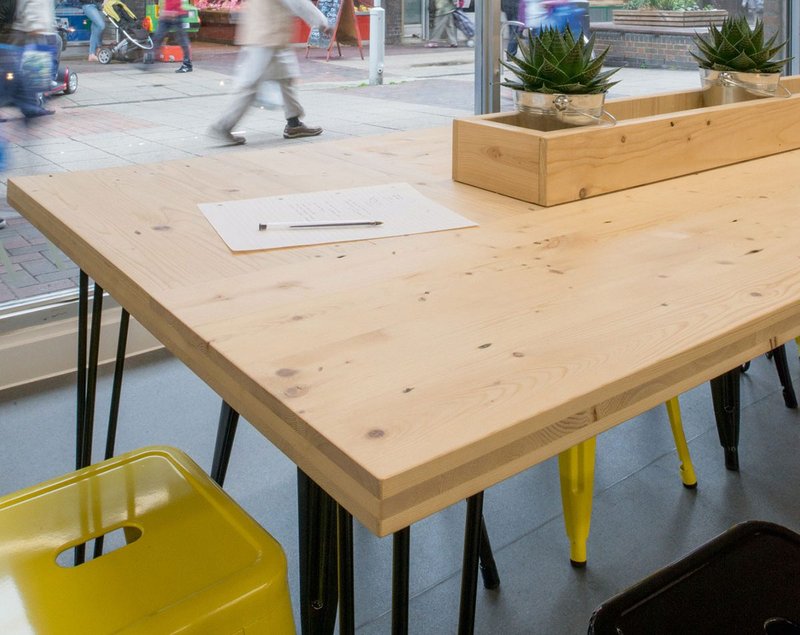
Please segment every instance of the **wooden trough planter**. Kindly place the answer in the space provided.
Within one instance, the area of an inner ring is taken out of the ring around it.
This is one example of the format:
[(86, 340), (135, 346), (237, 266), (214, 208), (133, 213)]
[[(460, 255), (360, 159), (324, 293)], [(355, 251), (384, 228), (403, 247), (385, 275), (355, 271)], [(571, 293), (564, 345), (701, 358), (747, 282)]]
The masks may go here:
[[(703, 108), (703, 90), (692, 91), (668, 93), (640, 98), (628, 98), (606, 101), (606, 109), (619, 120), (615, 126), (604, 125), (572, 127), (546, 123), (542, 118), (518, 113), (496, 113), (453, 120), (453, 180), (544, 206), (569, 202), (790, 150), (800, 148), (800, 93), (787, 98), (778, 97)], [(781, 79), (781, 83), (793, 93), (800, 92), (800, 75)]]
[(614, 10), (612, 14), (614, 24), (621, 25), (667, 27), (684, 28), (707, 27), (711, 24), (719, 26), (728, 14), (726, 10), (715, 10), (681, 11), (637, 10)]

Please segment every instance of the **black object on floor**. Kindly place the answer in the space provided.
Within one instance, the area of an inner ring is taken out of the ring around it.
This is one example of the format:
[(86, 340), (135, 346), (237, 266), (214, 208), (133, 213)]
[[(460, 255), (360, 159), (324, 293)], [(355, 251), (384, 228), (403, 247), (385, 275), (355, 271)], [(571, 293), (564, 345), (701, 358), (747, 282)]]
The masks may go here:
[(717, 635), (721, 633), (735, 633), (739, 635), (800, 635), (800, 535), (778, 525), (759, 521), (749, 521), (735, 526), (685, 557), (648, 577), (601, 605), (592, 616), (589, 627), (589, 635), (673, 635), (677, 633), (690, 633), (694, 635)]

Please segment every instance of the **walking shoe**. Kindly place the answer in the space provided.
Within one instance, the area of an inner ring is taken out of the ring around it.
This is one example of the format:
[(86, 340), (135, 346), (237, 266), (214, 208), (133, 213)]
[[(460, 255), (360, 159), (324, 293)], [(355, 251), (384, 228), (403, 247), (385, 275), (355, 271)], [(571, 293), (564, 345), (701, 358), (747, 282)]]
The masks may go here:
[(226, 145), (240, 145), (245, 144), (246, 140), (244, 136), (234, 134), (229, 130), (225, 130), (213, 125), (208, 130), (208, 135), (221, 142)]
[(89, 54), (88, 57), (88, 61), (92, 62), (96, 62), (98, 61), (98, 57), (94, 54)]
[(191, 63), (187, 63), (185, 62), (174, 72), (179, 73), (188, 73), (192, 72), (193, 68)]
[(40, 106), (34, 109), (25, 111), (24, 115), (26, 122), (31, 119), (33, 119), (44, 116), (53, 115), (56, 111), (53, 109), (48, 109)]
[(287, 124), (282, 135), (285, 139), (289, 139), (315, 136), (320, 135), (323, 131), (321, 127), (310, 127), (301, 122), (298, 126), (290, 126)]
[(7, 224), (5, 219), (0, 219), (0, 229), (4, 229), (5, 228)]

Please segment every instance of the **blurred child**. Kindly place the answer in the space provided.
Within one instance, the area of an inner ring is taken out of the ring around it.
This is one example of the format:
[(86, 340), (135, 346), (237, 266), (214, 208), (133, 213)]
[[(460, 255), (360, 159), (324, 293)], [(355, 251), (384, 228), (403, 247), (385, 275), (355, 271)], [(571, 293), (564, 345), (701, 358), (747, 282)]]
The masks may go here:
[(189, 41), (184, 24), (188, 13), (182, 6), (182, 0), (161, 0), (161, 4), (157, 29), (153, 37), (153, 49), (147, 52), (144, 60), (146, 64), (153, 64), (153, 51), (158, 51), (168, 34), (171, 42), (174, 36), (182, 49), (183, 57), (182, 65), (174, 72), (179, 73), (188, 73), (193, 71)]

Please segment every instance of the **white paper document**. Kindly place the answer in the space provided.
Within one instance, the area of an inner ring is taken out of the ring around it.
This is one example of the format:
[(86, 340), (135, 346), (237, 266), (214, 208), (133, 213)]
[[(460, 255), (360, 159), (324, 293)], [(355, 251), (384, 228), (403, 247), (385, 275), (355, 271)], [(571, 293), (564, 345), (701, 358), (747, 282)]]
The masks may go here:
[[(469, 227), (477, 224), (428, 198), (406, 183), (393, 184), (285, 195), (243, 200), (199, 204), (200, 210), (232, 251), (247, 251), (372, 239)], [(288, 228), (292, 224), (361, 222), (380, 222), (371, 226), (339, 226), (324, 228)]]

